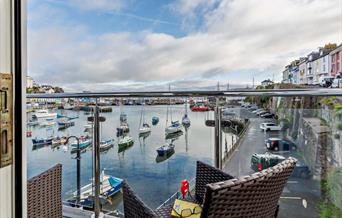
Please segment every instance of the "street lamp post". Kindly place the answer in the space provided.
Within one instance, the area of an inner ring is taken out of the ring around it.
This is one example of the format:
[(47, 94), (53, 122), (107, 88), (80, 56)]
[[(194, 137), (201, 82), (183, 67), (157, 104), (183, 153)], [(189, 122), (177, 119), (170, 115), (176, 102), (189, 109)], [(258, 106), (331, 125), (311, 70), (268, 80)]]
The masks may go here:
[(81, 163), (80, 148), (80, 141), (78, 137), (74, 136), (69, 136), (66, 141), (65, 144), (67, 144), (70, 138), (75, 138), (77, 141), (77, 154), (76, 158), (77, 162), (77, 197), (76, 202), (78, 206), (80, 204), (81, 188), (80, 177), (81, 171), (80, 167)]

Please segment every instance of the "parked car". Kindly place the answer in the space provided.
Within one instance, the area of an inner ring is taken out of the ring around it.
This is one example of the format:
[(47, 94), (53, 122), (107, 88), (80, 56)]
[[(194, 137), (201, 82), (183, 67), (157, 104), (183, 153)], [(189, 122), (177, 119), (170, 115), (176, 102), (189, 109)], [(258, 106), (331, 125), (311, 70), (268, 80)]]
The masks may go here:
[(254, 113), (255, 113), (255, 114), (261, 111), (265, 111), (262, 109), (257, 109), (251, 112)]
[(293, 173), (292, 172), (291, 177), (301, 178), (303, 179), (307, 179), (311, 177), (311, 175), (312, 175), (310, 170), (308, 166), (298, 161), (296, 164), (296, 168), (295, 166)]
[(282, 156), (281, 155), (277, 155), (265, 152), (267, 153), (263, 154), (253, 154), (251, 158), (251, 169), (252, 169), (257, 172), (268, 168), (274, 166), (279, 163), (286, 159)]
[(322, 87), (330, 87), (332, 85), (334, 78), (335, 77), (329, 76), (323, 76), (319, 78), (319, 85)]
[(260, 125), (260, 129), (266, 131), (278, 131), (282, 130), (282, 127), (281, 126), (276, 124), (272, 122), (267, 122), (269, 123), (261, 123)]
[[(251, 169), (255, 171), (256, 172), (261, 171), (270, 167), (272, 167), (276, 165), (286, 159), (285, 157), (281, 155), (277, 155), (270, 153), (266, 152), (265, 154), (253, 154), (251, 158)], [(307, 179), (311, 177), (311, 172), (308, 166), (299, 161), (298, 161), (291, 175), (291, 177), (298, 178)]]
[(269, 139), (265, 140), (265, 144), (267, 149), (273, 151), (287, 151), (296, 150), (297, 148), (297, 146), (292, 142), (286, 139), (274, 138), (267, 138)]
[(258, 116), (262, 116), (261, 115), (269, 112), (266, 111), (260, 111), (256, 113)]
[(268, 112), (265, 113), (260, 115), (261, 118), (275, 118), (275, 114)]
[(331, 88), (342, 88), (342, 79), (336, 78), (333, 80), (332, 86), (331, 84)]

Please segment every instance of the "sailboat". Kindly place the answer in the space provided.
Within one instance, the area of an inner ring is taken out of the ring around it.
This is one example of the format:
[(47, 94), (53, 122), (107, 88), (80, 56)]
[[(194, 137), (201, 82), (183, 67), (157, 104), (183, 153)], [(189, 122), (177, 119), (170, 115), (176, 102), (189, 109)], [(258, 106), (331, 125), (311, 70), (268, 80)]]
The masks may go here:
[(138, 125), (142, 127), (139, 128), (139, 135), (141, 134), (145, 134), (149, 132), (151, 132), (151, 128), (150, 125), (145, 122), (144, 108), (144, 104), (143, 103), (142, 108), (140, 120), (140, 124)]
[[(172, 116), (171, 100), (170, 98), (169, 106), (167, 108), (166, 126), (165, 131), (165, 135), (168, 136), (166, 135), (176, 133), (178, 132), (182, 132), (181, 126), (179, 122), (180, 121), (173, 121)], [(169, 109), (170, 111), (171, 125), (168, 126), (168, 119)], [(170, 86), (169, 89), (170, 91)]]
[(189, 127), (191, 123), (187, 113), (187, 102), (186, 100), (185, 107), (185, 113), (182, 119), (182, 122), (183, 126)]

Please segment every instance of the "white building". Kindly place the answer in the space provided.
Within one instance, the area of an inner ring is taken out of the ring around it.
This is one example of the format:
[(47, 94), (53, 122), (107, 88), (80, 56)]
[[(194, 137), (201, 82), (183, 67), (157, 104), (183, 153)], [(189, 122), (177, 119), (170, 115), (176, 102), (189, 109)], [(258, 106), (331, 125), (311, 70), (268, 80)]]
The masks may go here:
[(318, 84), (319, 84), (318, 77), (316, 76), (319, 70), (318, 71), (319, 65), (318, 61), (319, 55), (319, 53), (317, 52), (313, 52), (308, 55), (307, 68), (306, 66), (307, 72), (306, 76), (307, 78), (307, 84), (313, 85)]
[(321, 48), (319, 52), (319, 59), (317, 59), (318, 65), (316, 70), (317, 72), (317, 76), (316, 74), (317, 79), (318, 79), (323, 76), (331, 76), (331, 58), (330, 54), (331, 50), (327, 49)]
[(305, 84), (309, 83), (307, 81), (307, 76), (306, 78), (307, 72), (307, 59), (306, 57), (302, 57), (301, 59), (300, 57), (299, 68), (298, 66), (299, 74), (299, 84)]
[(26, 87), (29, 88), (33, 88), (34, 84), (34, 81), (32, 77), (28, 76), (26, 76)]

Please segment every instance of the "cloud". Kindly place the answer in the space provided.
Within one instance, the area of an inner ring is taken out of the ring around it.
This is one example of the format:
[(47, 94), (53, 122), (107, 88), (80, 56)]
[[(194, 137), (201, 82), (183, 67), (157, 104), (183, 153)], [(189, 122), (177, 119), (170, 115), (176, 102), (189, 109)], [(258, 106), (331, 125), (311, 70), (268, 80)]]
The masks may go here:
[(197, 87), (201, 85), (205, 87), (214, 86), (217, 80), (239, 84), (251, 83), (253, 76), (258, 82), (268, 77), (272, 79), (273, 73), (278, 79), (282, 69), (290, 60), (306, 54), (325, 43), (342, 41), (342, 30), (337, 28), (341, 26), (341, 12), (337, 6), (340, 0), (316, 0), (312, 1), (298, 0), (281, 0), (275, 1), (261, 0), (183, 1), (179, 0), (172, 7), (189, 22), (187, 16), (203, 16), (201, 28), (182, 37), (176, 37), (169, 34), (146, 31), (136, 32), (111, 32), (100, 34), (94, 34), (85, 26), (81, 24), (70, 24), (65, 21), (51, 23), (54, 25), (42, 25), (37, 28), (29, 29), (29, 67), (30, 73), (38, 82), (58, 84), (73, 90), (78, 89), (97, 90), (101, 89), (112, 90), (124, 87), (132, 89), (144, 87), (151, 89), (167, 87), (167, 83), (179, 84), (177, 88)]

